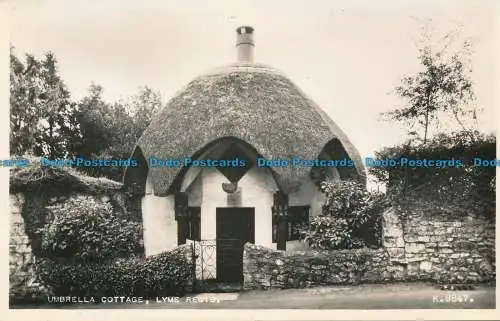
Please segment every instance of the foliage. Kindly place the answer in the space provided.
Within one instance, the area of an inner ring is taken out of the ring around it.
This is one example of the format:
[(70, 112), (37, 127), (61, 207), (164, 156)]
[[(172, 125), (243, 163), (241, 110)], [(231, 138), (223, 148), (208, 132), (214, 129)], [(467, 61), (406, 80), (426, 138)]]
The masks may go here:
[[(44, 304), (47, 302), (47, 297), (52, 294), (51, 289), (38, 282), (34, 282), (31, 278), (26, 277), (21, 280), (17, 279), (12, 283), (12, 277), (9, 281), (9, 304), (31, 304), (35, 303)], [(31, 283), (31, 286), (27, 285)]]
[(127, 257), (133, 254), (140, 253), (142, 236), (141, 225), (116, 216), (111, 205), (107, 203), (98, 203), (92, 198), (81, 197), (69, 199), (65, 202), (49, 207), (49, 215), (53, 217), (41, 232), (42, 238), (42, 252), (44, 256), (52, 258), (56, 257), (71, 258), (82, 261), (99, 261), (119, 257)]
[[(416, 122), (423, 131), (423, 143), (427, 142), (431, 125), (439, 126), (440, 124), (438, 116), (441, 112), (451, 114), (463, 130), (467, 129), (466, 122), (471, 119), (476, 120), (475, 98), (472, 82), (470, 78), (471, 71), (470, 60), (472, 45), (471, 41), (465, 40), (459, 50), (450, 55), (446, 53), (449, 43), (440, 50), (433, 49), (429, 43), (419, 48), (419, 59), (422, 69), (419, 73), (403, 77), (400, 85), (396, 87), (396, 94), (406, 101), (406, 107), (386, 113), (388, 119), (407, 122), (411, 130)], [(453, 39), (453, 35), (449, 32), (444, 39)], [(418, 131), (411, 131), (412, 135), (419, 137)]]
[(15, 56), (11, 47), (10, 60), (10, 148), (12, 154), (21, 155), (25, 153), (30, 153), (37, 156), (60, 157), (66, 157), (71, 154), (73, 144), (80, 135), (78, 124), (75, 118), (76, 105), (71, 101), (69, 91), (60, 77), (55, 56), (49, 52), (40, 60), (31, 55), (27, 55), (25, 64)]
[[(12, 195), (19, 194), (23, 195), (22, 207), (21, 211), (25, 226), (25, 230), (30, 240), (33, 253), (39, 256), (41, 247), (41, 230), (50, 218), (48, 215), (47, 205), (51, 203), (64, 201), (69, 198), (73, 194), (85, 194), (100, 197), (104, 195), (120, 195), (121, 184), (111, 180), (103, 178), (95, 178), (83, 175), (72, 168), (60, 168), (42, 167), (37, 159), (31, 156), (24, 156), (29, 162), (29, 166), (12, 168), (10, 172), (10, 177), (9, 191)], [(110, 200), (118, 211), (123, 211), (119, 203), (114, 201), (114, 196)]]
[[(10, 123), (11, 127), (10, 140), (10, 150), (13, 155), (31, 154), (38, 157), (42, 156), (50, 158), (70, 158), (76, 156), (89, 158), (128, 159), (137, 141), (155, 114), (163, 104), (159, 92), (143, 86), (136, 95), (131, 96), (125, 101), (110, 103), (103, 99), (104, 88), (98, 85), (91, 84), (88, 95), (79, 101), (72, 100), (70, 93), (60, 75), (56, 59), (53, 53), (48, 52), (40, 60), (28, 54), (24, 63), (16, 55), (11, 47), (10, 60)], [(123, 168), (103, 167), (81, 168), (87, 174), (97, 177), (104, 176), (120, 182), (123, 174)]]
[(47, 302), (47, 296), (52, 294), (50, 287), (45, 286), (34, 272), (34, 267), (32, 258), (29, 259), (13, 258), (11, 253), (11, 263), (9, 274), (9, 304), (39, 303), (43, 304)]
[(485, 135), (475, 132), (471, 138), (470, 132), (461, 131), (449, 134), (440, 134), (435, 136), (425, 145), (416, 145), (404, 144), (384, 149), (376, 153), (376, 158), (380, 160), (387, 159), (399, 159), (403, 157), (419, 160), (451, 160), (460, 161), (461, 166), (453, 167), (403, 167), (399, 166), (371, 167), (368, 171), (380, 181), (386, 184), (389, 195), (395, 203), (403, 204), (412, 202), (425, 203), (431, 209), (452, 212), (460, 216), (471, 212), (485, 214), (490, 216), (495, 214), (495, 187), (496, 167), (486, 167), (474, 166), (473, 159), (474, 157), (490, 160), (496, 159), (496, 138), (492, 135)]
[(22, 159), (27, 160), (30, 165), (25, 167), (12, 167), (10, 173), (10, 183), (9, 188), (11, 194), (20, 193), (36, 194), (38, 195), (42, 194), (46, 195), (50, 194), (61, 195), (66, 195), (77, 192), (83, 192), (95, 195), (118, 190), (123, 186), (119, 183), (105, 178), (96, 178), (83, 175), (79, 172), (72, 168), (66, 167), (56, 167), (42, 166), (38, 158), (26, 154)]
[(98, 301), (101, 296), (140, 296), (149, 298), (157, 296), (176, 295), (183, 295), (194, 277), (192, 267), (186, 256), (180, 249), (141, 259), (137, 257), (121, 258), (104, 262), (94, 263), (79, 261), (41, 259), (36, 264), (36, 270), (41, 279), (50, 287), (56, 296), (94, 296)]
[(321, 186), (322, 190), (325, 195), (325, 201), (322, 214), (311, 218), (309, 224), (301, 229), (301, 233), (304, 240), (308, 242), (313, 249), (345, 249), (360, 248), (368, 246), (373, 247), (379, 247), (381, 240), (381, 212), (385, 205), (383, 196), (378, 194), (366, 191), (365, 187), (359, 183), (351, 181), (341, 181), (337, 182), (323, 182)]
[[(106, 159), (128, 159), (136, 143), (148, 125), (153, 115), (159, 110), (162, 105), (160, 94), (147, 87), (141, 88), (138, 94), (132, 97), (127, 102), (107, 103), (102, 97), (104, 90), (101, 86), (92, 84), (89, 89), (89, 94), (80, 101), (77, 117), (82, 133), (82, 138), (75, 152), (79, 155), (89, 158)], [(124, 168), (108, 168), (93, 167), (81, 169), (87, 174), (94, 176), (105, 176), (118, 181), (122, 178)]]
[[(408, 212), (408, 208), (428, 209), (421, 212), (429, 213), (436, 212), (462, 217), (466, 213), (481, 213), (493, 218), (495, 211), (495, 192), (494, 187), (495, 167), (482, 167), (474, 166), (472, 161), (474, 157), (490, 160), (495, 159), (496, 141), (495, 136), (482, 134), (473, 128), (477, 119), (473, 83), (470, 78), (471, 70), (470, 60), (472, 49), (472, 42), (468, 40), (459, 44), (459, 48), (451, 54), (447, 53), (456, 35), (451, 32), (442, 39), (447, 43), (440, 49), (432, 48), (427, 38), (425, 46), (420, 45), (419, 58), (422, 68), (420, 72), (404, 77), (401, 84), (396, 89), (396, 93), (406, 101), (406, 107), (385, 114), (391, 120), (407, 122), (410, 137), (407, 142), (397, 146), (386, 148), (376, 153), (376, 158), (380, 160), (406, 158), (416, 160), (452, 160), (462, 162), (457, 165), (446, 165), (439, 167), (410, 167), (396, 166), (374, 167), (369, 169), (370, 174), (387, 186), (388, 196), (396, 207), (406, 207), (401, 212)], [(446, 116), (446, 123), (449, 124), (450, 114), (460, 127), (458, 131), (443, 130), (439, 116)], [(416, 122), (423, 131), (423, 135), (413, 128)], [(429, 130), (435, 126), (434, 135), (430, 135)]]
[(102, 99), (103, 87), (93, 84), (91, 84), (88, 95), (81, 100), (78, 104), (78, 111), (76, 116), (83, 136), (76, 146), (76, 151), (78, 155), (84, 156), (88, 157), (108, 147), (110, 141), (113, 135), (110, 126), (113, 120), (109, 104), (108, 104)]

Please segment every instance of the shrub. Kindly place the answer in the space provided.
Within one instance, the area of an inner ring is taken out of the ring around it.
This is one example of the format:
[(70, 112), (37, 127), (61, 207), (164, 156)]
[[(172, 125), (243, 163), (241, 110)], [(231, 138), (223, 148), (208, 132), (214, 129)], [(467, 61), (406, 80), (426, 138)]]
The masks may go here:
[(406, 143), (381, 150), (376, 153), (378, 160), (405, 158), (419, 160), (453, 160), (461, 162), (460, 166), (450, 167), (407, 167), (398, 166), (372, 167), (368, 170), (374, 177), (387, 186), (388, 195), (397, 207), (411, 208), (415, 205), (430, 213), (436, 212), (441, 214), (446, 213), (453, 216), (450, 220), (463, 217), (472, 212), (491, 219), (495, 217), (496, 196), (495, 186), (496, 168), (492, 166), (488, 167), (474, 166), (473, 159), (477, 157), (487, 160), (492, 160), (496, 158), (496, 138), (492, 135), (485, 135), (478, 133), (457, 132), (453, 133), (436, 135), (426, 144), (421, 145)]
[[(25, 225), (25, 231), (30, 241), (33, 254), (37, 256), (41, 256), (41, 244), (42, 242), (40, 233), (44, 226), (51, 221), (52, 218), (47, 208), (48, 204), (58, 203), (79, 194), (92, 195), (99, 198), (104, 195), (108, 196), (121, 194), (122, 184), (110, 180), (105, 178), (96, 178), (83, 175), (74, 168), (68, 167), (46, 166), (42, 166), (40, 158), (30, 155), (25, 155), (21, 157), (14, 157), (17, 159), (22, 159), (28, 162), (28, 166), (13, 167), (10, 171), (10, 180), (9, 189), (11, 195), (23, 196), (18, 203), (23, 205), (21, 212)], [(121, 204), (112, 197), (110, 201), (117, 211), (123, 211)]]
[(141, 296), (147, 298), (158, 296), (181, 295), (187, 292), (194, 277), (191, 263), (182, 250), (178, 249), (146, 258), (133, 257), (116, 259), (106, 262), (86, 262), (62, 259), (41, 259), (36, 264), (37, 271), (43, 281), (52, 288), (54, 295), (59, 296), (83, 296), (99, 298), (105, 296)]
[(73, 198), (49, 208), (50, 215), (54, 218), (41, 230), (42, 240), (42, 253), (44, 257), (59, 258), (73, 258), (77, 260), (89, 262), (93, 261), (108, 260), (112, 258), (127, 257), (141, 252), (142, 228), (140, 224), (123, 219), (115, 215), (110, 204), (97, 202), (92, 198), (81, 197)]
[(300, 232), (304, 240), (308, 242), (312, 249), (349, 249), (367, 247), (379, 247), (381, 243), (381, 214), (385, 204), (383, 196), (378, 194), (369, 192), (360, 183), (349, 181), (341, 181), (337, 182), (322, 182), (321, 187), (325, 197), (322, 214), (315, 217), (312, 217), (308, 225), (302, 227)]
[(11, 269), (9, 277), (9, 304), (41, 303), (46, 303), (46, 297), (51, 294), (51, 289), (42, 284), (37, 276), (32, 273), (32, 266), (31, 262), (26, 262), (17, 269), (13, 270)]

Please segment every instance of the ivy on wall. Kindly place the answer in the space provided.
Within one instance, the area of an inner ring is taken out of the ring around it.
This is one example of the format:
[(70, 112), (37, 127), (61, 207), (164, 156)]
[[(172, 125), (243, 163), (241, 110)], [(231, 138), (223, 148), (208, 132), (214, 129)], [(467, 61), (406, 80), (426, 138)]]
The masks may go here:
[(491, 135), (484, 135), (477, 133), (471, 136), (471, 132), (458, 132), (450, 134), (443, 134), (437, 135), (424, 145), (413, 145), (409, 143), (383, 149), (377, 153), (377, 160), (406, 158), (416, 160), (446, 160), (453, 161), (455, 166), (451, 165), (440, 167), (433, 166), (405, 167), (398, 166), (372, 167), (369, 170), (372, 175), (387, 186), (387, 195), (391, 202), (400, 209), (403, 214), (416, 209), (431, 216), (435, 214), (451, 219), (460, 219), (469, 214), (473, 213), (493, 220), (495, 215), (496, 197), (495, 186), (496, 166), (478, 166), (474, 165), (474, 159), (492, 160), (496, 159), (496, 138)]

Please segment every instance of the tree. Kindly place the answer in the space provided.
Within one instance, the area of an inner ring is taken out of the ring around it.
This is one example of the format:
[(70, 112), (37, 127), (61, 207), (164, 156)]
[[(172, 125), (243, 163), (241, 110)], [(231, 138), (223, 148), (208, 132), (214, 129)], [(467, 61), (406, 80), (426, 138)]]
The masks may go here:
[[(444, 46), (439, 50), (432, 49), (425, 34), (422, 39), (426, 44), (421, 46), (419, 59), (423, 68), (420, 72), (403, 78), (402, 83), (396, 89), (396, 93), (406, 101), (406, 107), (385, 114), (391, 120), (406, 121), (409, 126), (410, 138), (403, 144), (383, 149), (376, 153), (379, 160), (406, 158), (416, 160), (449, 160), (453, 162), (428, 166), (396, 166), (374, 167), (369, 169), (370, 174), (386, 185), (388, 193), (394, 204), (412, 204), (421, 208), (425, 203), (429, 212), (452, 212), (462, 216), (471, 211), (494, 215), (495, 193), (492, 182), (495, 175), (494, 167), (483, 167), (475, 166), (472, 161), (473, 157), (480, 157), (484, 159), (495, 159), (496, 139), (491, 135), (484, 135), (475, 128), (477, 116), (473, 83), (470, 77), (471, 70), (470, 59), (473, 43), (469, 40), (459, 43), (458, 49), (454, 49), (452, 54), (447, 54), (459, 31), (449, 33), (443, 38)], [(450, 113), (459, 126), (459, 130), (453, 129), (444, 132), (439, 126), (441, 122), (439, 116), (445, 116), (449, 119)], [(423, 132), (422, 138), (417, 131), (412, 131), (415, 122)], [(428, 134), (433, 126), (438, 129), (432, 137)]]
[[(474, 106), (475, 98), (472, 83), (469, 75), (472, 70), (469, 65), (469, 61), (472, 45), (471, 41), (463, 41), (461, 49), (450, 56), (446, 54), (447, 46), (435, 52), (430, 45), (426, 45), (419, 49), (419, 59), (423, 69), (416, 74), (404, 77), (400, 85), (396, 87), (396, 93), (406, 101), (406, 107), (384, 114), (391, 120), (406, 121), (412, 130), (415, 123), (419, 125), (423, 131), (423, 144), (427, 143), (431, 125), (439, 125), (439, 112), (451, 113), (453, 117), (464, 130), (470, 130), (463, 118), (469, 118), (476, 119), (476, 110)], [(411, 135), (418, 136), (417, 131), (411, 131)], [(445, 38), (452, 38), (451, 32)]]
[(158, 112), (161, 108), (163, 104), (161, 96), (159, 92), (152, 89), (146, 86), (139, 89), (139, 93), (131, 97), (127, 105), (128, 106), (129, 114), (135, 119), (136, 129), (137, 131), (135, 133), (137, 140), (142, 133), (147, 127), (151, 121), (154, 114)]
[(11, 127), (10, 142), (11, 153), (19, 155), (27, 153), (39, 156), (44, 156), (52, 158), (65, 157), (71, 154), (75, 140), (80, 136), (79, 128), (75, 118), (76, 106), (71, 100), (70, 94), (58, 73), (57, 61), (53, 54), (49, 52), (40, 61), (31, 55), (26, 55), (26, 64), (17, 59), (11, 47), (10, 60), (10, 123)]
[(110, 145), (113, 134), (111, 126), (113, 118), (110, 104), (104, 101), (102, 97), (104, 89), (100, 86), (93, 83), (89, 86), (88, 95), (81, 100), (78, 104), (77, 120), (79, 124), (82, 135), (78, 144), (75, 148), (75, 152), (80, 156), (89, 158), (99, 153)]
[[(110, 159), (129, 159), (136, 143), (149, 124), (154, 114), (160, 109), (163, 104), (159, 93), (147, 87), (140, 88), (139, 93), (122, 102), (108, 103), (102, 98), (104, 89), (100, 85), (92, 84), (89, 89), (89, 94), (80, 101), (79, 105), (78, 120), (82, 133), (82, 138), (76, 154), (87, 158)], [(123, 168), (81, 168), (86, 173), (93, 176), (105, 176), (114, 180), (121, 180), (123, 173)]]
[[(11, 108), (10, 123), (11, 127), (10, 138), (11, 153), (17, 155), (29, 154), (53, 158), (69, 158), (75, 156), (90, 158), (129, 159), (137, 141), (163, 103), (160, 94), (148, 87), (140, 88), (138, 93), (124, 102), (108, 103), (103, 98), (104, 87), (91, 83), (88, 95), (77, 103), (72, 101), (69, 92), (59, 75), (56, 57), (48, 51), (41, 60), (26, 54), (26, 63), (17, 58), (11, 47), (10, 60), (10, 104)], [(106, 176), (115, 180), (121, 180), (123, 168), (79, 168), (86, 173), (95, 176)]]

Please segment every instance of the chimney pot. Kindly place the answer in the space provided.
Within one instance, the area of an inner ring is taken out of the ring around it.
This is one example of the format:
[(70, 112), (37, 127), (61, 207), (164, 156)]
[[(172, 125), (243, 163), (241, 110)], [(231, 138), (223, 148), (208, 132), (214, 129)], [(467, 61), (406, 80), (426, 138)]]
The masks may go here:
[(254, 43), (253, 36), (254, 28), (247, 26), (241, 26), (236, 29), (237, 33), (237, 39), (236, 43), (237, 51), (237, 58), (238, 62), (253, 62), (253, 53), (255, 45)]

